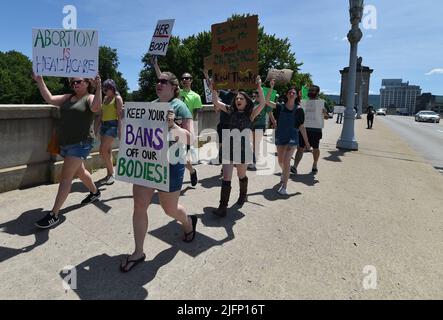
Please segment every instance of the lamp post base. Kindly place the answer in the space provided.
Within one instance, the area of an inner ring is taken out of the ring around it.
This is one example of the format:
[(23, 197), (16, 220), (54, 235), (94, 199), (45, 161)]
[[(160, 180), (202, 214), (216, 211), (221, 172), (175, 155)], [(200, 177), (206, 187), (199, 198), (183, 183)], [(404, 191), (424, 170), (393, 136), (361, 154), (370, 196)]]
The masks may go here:
[(347, 140), (339, 139), (337, 143), (337, 148), (339, 149), (353, 151), (358, 151), (358, 142), (354, 140)]

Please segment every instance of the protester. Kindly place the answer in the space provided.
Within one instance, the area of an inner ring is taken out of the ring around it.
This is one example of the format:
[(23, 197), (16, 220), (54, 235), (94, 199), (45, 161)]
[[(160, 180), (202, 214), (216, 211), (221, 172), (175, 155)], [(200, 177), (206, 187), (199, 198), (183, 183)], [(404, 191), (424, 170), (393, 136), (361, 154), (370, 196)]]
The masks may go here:
[[(181, 83), (184, 89), (180, 89), (180, 99), (185, 103), (192, 115), (192, 119), (195, 119), (196, 114), (196, 110), (202, 108), (202, 103), (201, 98), (196, 92), (192, 91), (192, 84), (193, 78), (190, 73), (184, 73), (181, 79)], [(190, 173), (191, 184), (194, 188), (198, 183), (198, 179), (197, 172), (192, 163), (192, 158), (198, 158), (194, 146), (194, 139), (192, 139), (190, 145), (187, 146), (188, 158), (186, 166)], [(151, 56), (151, 62), (156, 72), (157, 77), (159, 78), (162, 72), (158, 64), (158, 60), (156, 56)], [(190, 132), (193, 138), (195, 137), (194, 128), (193, 122), (191, 123)]]
[[(312, 146), (313, 150), (313, 156), (314, 160), (312, 168), (312, 172), (314, 175), (318, 173), (318, 163), (320, 156), (319, 144), (322, 137), (322, 128), (312, 128), (306, 127), (307, 134), (310, 146)], [(309, 150), (311, 148), (300, 138), (300, 144), (297, 150), (295, 158), (294, 165), (291, 169), (291, 173), (297, 174), (297, 169), (300, 162), (302, 160), (305, 149)], [(309, 88), (308, 96), (310, 100), (319, 100), (320, 87), (314, 85)], [(330, 119), (328, 113), (323, 104), (321, 112), (324, 120)]]
[[(156, 91), (159, 98), (154, 102), (165, 102), (170, 104), (172, 110), (168, 114), (168, 123), (170, 131), (170, 136), (174, 137), (175, 142), (180, 136), (182, 140), (175, 143), (179, 143), (189, 144), (191, 136), (192, 115), (187, 107), (179, 98), (180, 93), (179, 82), (175, 75), (169, 72), (161, 73), (156, 86)], [(186, 159), (182, 158), (177, 164), (171, 163), (169, 165), (170, 185), (169, 192), (163, 192), (159, 191), (159, 197), (160, 203), (165, 213), (181, 223), (183, 227), (184, 233), (183, 241), (188, 243), (194, 240), (196, 233), (197, 216), (187, 216), (185, 208), (178, 203), (183, 183)], [(128, 255), (120, 267), (121, 272), (127, 273), (138, 264), (144, 261), (146, 257), (144, 253), (144, 242), (148, 228), (148, 217), (147, 212), (153, 196), (155, 192), (155, 188), (133, 185), (134, 207), (133, 222), (135, 246), (135, 250), (132, 255)], [(180, 119), (180, 127), (175, 123), (175, 119)], [(176, 158), (176, 154), (170, 154), (170, 159)], [(175, 148), (170, 148), (171, 152)]]
[[(92, 81), (88, 79), (80, 78), (74, 78), (70, 79), (70, 85), (73, 90), (73, 94), (56, 95), (52, 95), (45, 83), (43, 77), (33, 74), (33, 78), (36, 82), (43, 98), (46, 102), (59, 108), (60, 112), (60, 121), (57, 130), (57, 137), (60, 148), (60, 156), (64, 158), (59, 187), (54, 205), (51, 211), (43, 218), (36, 223), (36, 227), (44, 229), (50, 228), (59, 223), (59, 213), (71, 190), (72, 182), (75, 177), (80, 179), (91, 193), (80, 203), (85, 204), (91, 203), (99, 199), (101, 195), (100, 191), (95, 185), (90, 174), (86, 169), (84, 163), (93, 147), (94, 138), (93, 123), (94, 113), (100, 112), (102, 103), (101, 80), (99, 75)], [(94, 84), (96, 88), (95, 96), (91, 94)]]
[[(302, 139), (309, 145), (307, 134), (304, 125), (305, 116), (303, 110), (300, 106), (300, 96), (295, 87), (291, 86), (286, 93), (286, 102), (275, 104), (267, 99), (266, 103), (277, 110), (277, 125), (275, 137), (275, 143), (277, 147), (278, 159), (280, 167), (282, 170), (281, 182), (278, 188), (278, 193), (285, 196), (288, 195), (287, 188), (290, 173), (291, 159), (299, 143), (299, 139)], [(272, 91), (274, 87), (275, 81), (271, 80), (270, 85)], [(299, 131), (301, 137), (299, 138)]]
[[(217, 91), (213, 90), (212, 83), (210, 85), (213, 96), (214, 107), (220, 110), (228, 115), (229, 123), (228, 129), (231, 133), (230, 140), (230, 151), (224, 150), (222, 155), (223, 161), (223, 181), (221, 190), (220, 203), (219, 208), (212, 212), (219, 217), (225, 217), (227, 214), (227, 208), (231, 191), (231, 183), (234, 166), (237, 168), (237, 174), (239, 178), (240, 190), (240, 194), (237, 203), (241, 208), (247, 200), (247, 192), (248, 186), (247, 167), (248, 163), (252, 162), (252, 157), (248, 160), (248, 155), (252, 155), (251, 134), (250, 129), (253, 121), (258, 116), (265, 106), (265, 99), (261, 85), (261, 79), (257, 76), (257, 85), (260, 98), (260, 102), (258, 106), (254, 107), (253, 101), (246, 93), (241, 91), (237, 93), (235, 99), (230, 106), (222, 102), (219, 98)], [(235, 142), (231, 135), (233, 131), (240, 132), (243, 138)], [(234, 152), (234, 143), (240, 143), (241, 147), (238, 154)]]
[[(270, 117), (271, 121), (276, 121), (272, 115), (273, 110), (270, 106), (265, 106), (259, 115), (255, 119), (252, 124), (253, 144), (253, 164), (248, 165), (248, 168), (253, 170), (256, 169), (256, 165), (258, 162), (259, 166), (263, 162), (262, 155), (262, 146), (264, 133), (266, 130), (266, 124), (268, 113)], [(252, 99), (254, 103), (254, 106), (258, 106), (260, 103), (260, 99), (259, 94), (256, 90), (252, 95)], [(270, 96), (271, 91), (267, 92)]]
[(373, 128), (374, 118), (375, 111), (374, 111), (372, 106), (369, 106), (367, 110), (367, 122), (368, 126), (367, 129), (371, 129)]
[(111, 185), (115, 183), (114, 174), (114, 168), (112, 154), (112, 144), (117, 137), (120, 138), (121, 132), (121, 125), (123, 105), (123, 98), (118, 94), (116, 83), (111, 78), (103, 82), (103, 92), (105, 95), (102, 107), (101, 125), (100, 132), (101, 139), (100, 154), (105, 164), (107, 171), (107, 176), (102, 180), (104, 185)]

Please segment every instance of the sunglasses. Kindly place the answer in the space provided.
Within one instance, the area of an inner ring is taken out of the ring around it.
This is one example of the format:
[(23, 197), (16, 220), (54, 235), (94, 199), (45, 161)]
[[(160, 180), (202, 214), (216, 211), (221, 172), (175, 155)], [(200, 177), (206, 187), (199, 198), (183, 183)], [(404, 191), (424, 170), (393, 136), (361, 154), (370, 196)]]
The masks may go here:
[(160, 84), (165, 85), (169, 83), (169, 80), (165, 79), (159, 79), (157, 83)]
[(72, 86), (81, 84), (84, 80), (75, 80), (77, 81), (73, 81), (70, 83), (71, 85)]
[(182, 77), (182, 80), (191, 80), (194, 78), (190, 77)]

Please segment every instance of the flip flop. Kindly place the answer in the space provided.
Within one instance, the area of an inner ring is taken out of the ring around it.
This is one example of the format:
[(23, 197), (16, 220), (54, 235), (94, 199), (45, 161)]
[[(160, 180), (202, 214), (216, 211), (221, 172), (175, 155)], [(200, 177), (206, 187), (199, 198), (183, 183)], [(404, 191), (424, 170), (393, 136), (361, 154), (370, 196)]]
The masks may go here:
[[(193, 231), (184, 234), (185, 238), (185, 239), (182, 240), (186, 243), (190, 243), (194, 240), (196, 233), (196, 227), (198, 219), (197, 218), (194, 214), (193, 216), (190, 216), (190, 217), (192, 221), (192, 225)], [(189, 239), (188, 238), (189, 236), (193, 236)]]
[[(126, 261), (124, 265), (120, 265), (120, 271), (123, 273), (127, 273), (131, 271), (134, 267), (142, 262), (144, 262), (146, 258), (146, 255), (142, 255), (144, 256), (137, 260), (129, 260), (130, 255), (129, 254), (126, 258)], [(134, 264), (128, 269), (127, 268), (128, 264), (129, 264), (132, 263)]]

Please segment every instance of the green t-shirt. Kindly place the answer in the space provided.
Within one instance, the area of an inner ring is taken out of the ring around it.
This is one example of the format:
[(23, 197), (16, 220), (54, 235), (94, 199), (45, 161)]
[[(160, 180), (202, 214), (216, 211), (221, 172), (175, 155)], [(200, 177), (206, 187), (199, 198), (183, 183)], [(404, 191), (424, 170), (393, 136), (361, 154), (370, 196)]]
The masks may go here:
[[(253, 128), (266, 126), (266, 115), (273, 110), (271, 107), (267, 106), (265, 106), (262, 110), (260, 114), (255, 118), (253, 124)], [(257, 104), (259, 103), (255, 103), (255, 106), (259, 105)]]
[(194, 110), (202, 108), (202, 104), (201, 97), (195, 92), (191, 90), (190, 91), (186, 91), (182, 89), (180, 91), (180, 96), (181, 100), (185, 103), (191, 113), (194, 113)]

